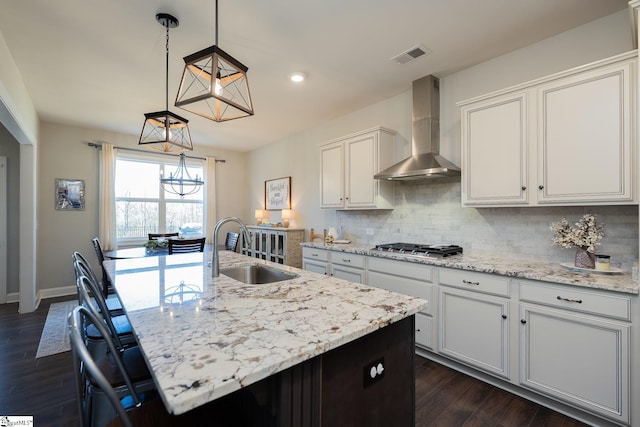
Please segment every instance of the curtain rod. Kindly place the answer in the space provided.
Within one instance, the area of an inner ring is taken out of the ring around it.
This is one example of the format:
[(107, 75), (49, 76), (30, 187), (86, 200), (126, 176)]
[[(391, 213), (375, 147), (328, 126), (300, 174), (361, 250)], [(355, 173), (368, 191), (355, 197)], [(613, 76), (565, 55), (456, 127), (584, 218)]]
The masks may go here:
[[(150, 152), (150, 151), (133, 148), (126, 147), (114, 146), (114, 148), (121, 150), (139, 152), (141, 153), (166, 155), (169, 156), (176, 157), (179, 155), (174, 154), (157, 151), (158, 152)], [(102, 147), (102, 143), (88, 142), (87, 143), (89, 147), (100, 148)], [(186, 158), (204, 160), (207, 158), (201, 157), (191, 156), (185, 155)], [(226, 163), (226, 160), (222, 159), (218, 159), (216, 158), (215, 162)]]

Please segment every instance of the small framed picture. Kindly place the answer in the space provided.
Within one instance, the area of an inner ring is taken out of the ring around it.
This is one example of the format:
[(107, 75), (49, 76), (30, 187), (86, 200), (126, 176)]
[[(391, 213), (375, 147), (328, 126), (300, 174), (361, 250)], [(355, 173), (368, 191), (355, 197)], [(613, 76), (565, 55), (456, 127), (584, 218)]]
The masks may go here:
[(55, 184), (55, 209), (63, 211), (81, 210), (85, 210), (84, 189), (84, 180), (70, 179), (61, 179), (57, 178)]
[(266, 210), (272, 210), (291, 209), (291, 177), (285, 177), (266, 181), (265, 182), (265, 206)]

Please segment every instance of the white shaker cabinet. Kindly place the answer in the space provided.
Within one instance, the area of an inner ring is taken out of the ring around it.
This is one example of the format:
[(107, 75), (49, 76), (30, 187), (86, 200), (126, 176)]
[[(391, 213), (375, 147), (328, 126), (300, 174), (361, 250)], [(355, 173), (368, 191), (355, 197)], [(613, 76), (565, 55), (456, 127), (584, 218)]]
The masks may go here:
[(366, 256), (345, 252), (333, 251), (311, 247), (303, 247), (303, 269), (314, 272), (335, 277), (341, 279), (356, 283), (366, 284)]
[(328, 275), (330, 271), (330, 267), (329, 258), (330, 254), (328, 250), (319, 249), (310, 247), (302, 247), (302, 253), (303, 257), (302, 262), (302, 269), (321, 274)]
[(524, 91), (490, 98), (462, 108), (463, 123), (462, 134), (464, 156), (462, 161), (463, 179), (463, 205), (503, 204), (519, 205), (528, 203), (528, 157), (527, 152), (530, 142), (528, 119), (529, 107), (528, 92)]
[(332, 251), (330, 255), (330, 265), (331, 276), (352, 282), (364, 284), (366, 283), (366, 274), (365, 270), (366, 262), (366, 257), (363, 255), (355, 254), (344, 252)]
[(416, 330), (415, 337), (416, 345), (435, 351), (437, 339), (436, 323), (434, 320), (437, 291), (437, 287), (433, 282), (436, 268), (422, 264), (372, 257), (368, 257), (368, 285), (424, 299), (429, 302), (427, 307), (415, 315), (415, 324)]
[(538, 128), (538, 203), (574, 203), (597, 202), (606, 203), (619, 201), (629, 202), (633, 199), (632, 184), (633, 153), (631, 144), (632, 136), (632, 107), (635, 60), (604, 66), (543, 84), (537, 88)]
[(376, 173), (393, 164), (393, 147), (395, 132), (381, 127), (377, 127), (325, 143), (320, 146), (320, 207), (332, 209), (390, 209), (392, 205), (393, 188), (391, 182), (377, 180), (373, 178)]
[(630, 419), (630, 325), (628, 321), (630, 314), (630, 298), (574, 290), (556, 285), (548, 286), (525, 282), (521, 286), (520, 321), (520, 381), (521, 385), (622, 423), (628, 423)]
[(509, 293), (509, 279), (484, 274), (443, 268), (439, 270), (440, 277), (439, 298), (439, 353), (505, 379), (510, 378), (509, 357), (509, 343), (510, 327), (509, 308), (510, 304)]
[(634, 82), (638, 55), (633, 51), (459, 103), (461, 109), (462, 161), (462, 206), (504, 206), (633, 204), (636, 199), (632, 172), (637, 156), (633, 135), (636, 124)]

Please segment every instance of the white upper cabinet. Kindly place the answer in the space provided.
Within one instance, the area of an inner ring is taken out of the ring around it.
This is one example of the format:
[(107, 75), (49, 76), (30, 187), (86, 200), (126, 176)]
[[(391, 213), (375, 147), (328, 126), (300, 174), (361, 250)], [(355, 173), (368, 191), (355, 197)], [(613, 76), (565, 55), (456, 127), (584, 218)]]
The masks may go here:
[(462, 109), (465, 125), (462, 129), (463, 149), (463, 201), (469, 204), (528, 204), (527, 180), (528, 176), (527, 151), (529, 142), (528, 125), (528, 92), (518, 92), (477, 102)]
[(393, 163), (393, 147), (395, 132), (383, 128), (377, 127), (325, 143), (320, 148), (320, 207), (332, 209), (392, 209), (393, 188), (392, 183), (374, 179), (373, 176)]
[(633, 168), (637, 154), (634, 134), (636, 125), (634, 83), (638, 53), (633, 51), (508, 89), (460, 103), (462, 128), (462, 206), (488, 206), (633, 204), (637, 201), (634, 188)]

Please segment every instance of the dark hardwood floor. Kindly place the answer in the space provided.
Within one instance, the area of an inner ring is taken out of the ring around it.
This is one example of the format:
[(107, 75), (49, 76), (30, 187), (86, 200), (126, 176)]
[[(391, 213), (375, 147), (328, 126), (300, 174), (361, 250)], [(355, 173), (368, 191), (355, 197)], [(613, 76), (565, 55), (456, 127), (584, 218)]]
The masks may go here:
[[(72, 299), (66, 297), (44, 300), (36, 312), (20, 315), (17, 304), (0, 304), (0, 415), (34, 415), (34, 425), (41, 427), (77, 426), (79, 422), (76, 406), (71, 357), (71, 352), (35, 359), (35, 355), (50, 303)], [(490, 426), (519, 427), (533, 426), (577, 427), (586, 425), (577, 421), (426, 359), (418, 357), (416, 363), (416, 426), (437, 426), (454, 427)]]

